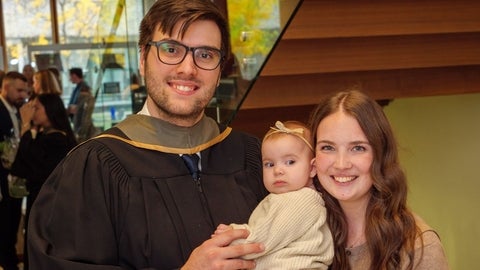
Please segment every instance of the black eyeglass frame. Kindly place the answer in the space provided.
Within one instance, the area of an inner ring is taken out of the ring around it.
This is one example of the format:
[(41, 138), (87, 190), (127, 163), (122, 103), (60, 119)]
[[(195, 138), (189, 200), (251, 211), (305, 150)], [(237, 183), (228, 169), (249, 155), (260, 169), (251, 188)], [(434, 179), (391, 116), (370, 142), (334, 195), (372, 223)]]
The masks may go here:
[[(192, 52), (193, 60), (195, 66), (201, 69), (206, 70), (214, 70), (224, 61), (225, 55), (223, 51), (219, 49), (207, 46), (191, 47), (177, 41), (171, 40), (162, 40), (158, 41), (151, 41), (146, 44), (150, 46), (155, 46), (157, 50), (157, 59), (161, 62), (167, 65), (177, 65), (183, 62), (190, 51)], [(168, 63), (164, 61), (160, 58), (159, 49), (160, 45), (167, 43), (181, 46), (185, 48), (185, 53), (183, 57), (176, 63)], [(209, 69), (199, 66), (195, 59), (195, 51), (198, 49), (206, 49), (215, 51), (219, 53), (220, 57), (218, 62), (215, 66), (214, 68)]]

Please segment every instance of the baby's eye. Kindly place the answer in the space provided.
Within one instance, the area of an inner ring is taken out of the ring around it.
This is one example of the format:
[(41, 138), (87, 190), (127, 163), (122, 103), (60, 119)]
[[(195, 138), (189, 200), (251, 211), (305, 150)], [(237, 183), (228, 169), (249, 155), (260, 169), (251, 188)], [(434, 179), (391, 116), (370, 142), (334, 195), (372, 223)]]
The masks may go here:
[(273, 167), (274, 166), (273, 162), (264, 162), (264, 167), (268, 167), (266, 168)]
[(292, 165), (297, 161), (293, 160), (288, 160), (284, 163), (286, 163), (286, 165)]

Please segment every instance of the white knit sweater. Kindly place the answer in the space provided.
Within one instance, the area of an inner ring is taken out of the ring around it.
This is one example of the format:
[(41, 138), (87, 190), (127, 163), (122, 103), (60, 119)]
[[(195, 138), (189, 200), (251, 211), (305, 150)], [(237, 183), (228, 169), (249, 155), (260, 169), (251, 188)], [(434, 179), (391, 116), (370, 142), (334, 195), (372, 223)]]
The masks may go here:
[(236, 241), (232, 244), (259, 242), (264, 244), (265, 252), (258, 254), (251, 254), (243, 258), (256, 260), (256, 269), (296, 269), (325, 269), (331, 264), (334, 253), (332, 235), (326, 223), (326, 209), (320, 193), (310, 188), (303, 188), (299, 190), (281, 194), (271, 194), (261, 201), (251, 215), (248, 224), (229, 224), (235, 228), (242, 228), (250, 230), (249, 238)]

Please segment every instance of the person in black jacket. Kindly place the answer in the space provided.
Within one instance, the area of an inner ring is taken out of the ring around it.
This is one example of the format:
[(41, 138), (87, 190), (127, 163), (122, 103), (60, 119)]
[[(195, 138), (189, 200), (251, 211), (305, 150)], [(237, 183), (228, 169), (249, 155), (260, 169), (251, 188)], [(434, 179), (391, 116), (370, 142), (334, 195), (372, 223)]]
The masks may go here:
[[(27, 201), (25, 225), (25, 231), (28, 231), (28, 223), (30, 210), (43, 184), (53, 170), (58, 164), (76, 144), (76, 140), (69, 122), (63, 101), (58, 94), (40, 94), (34, 98), (31, 102), (21, 107), (21, 114), (24, 120), (31, 120), (32, 126), (29, 121), (22, 125), (22, 135), (16, 157), (11, 169), (11, 174), (26, 179), (26, 183), (28, 192)], [(24, 270), (28, 269), (27, 249), (25, 248), (24, 252)], [(28, 234), (25, 237), (25, 247), (28, 240)]]
[(148, 96), (144, 106), (140, 112), (127, 118), (112, 128), (78, 146), (54, 170), (43, 186), (30, 214), (29, 233), (29, 261), (31, 269), (195, 269), (253, 269), (255, 261), (240, 259), (242, 255), (261, 252), (263, 248), (261, 242), (228, 247), (233, 240), (247, 237), (248, 232), (242, 229), (232, 230), (212, 239), (211, 235), (220, 223), (245, 223), (256, 206), (267, 194), (262, 179), (262, 169), (259, 139), (220, 124), (205, 115), (205, 109), (211, 100), (220, 81), (221, 70), (230, 50), (227, 23), (219, 9), (209, 0), (157, 0), (140, 24), (140, 73), (145, 79)]
[[(21, 199), (11, 197), (8, 188), (8, 181), (7, 177), (9, 173), (11, 162), (3, 162), (0, 166), (0, 226), (0, 266), (7, 270), (18, 270), (18, 259), (15, 246), (17, 241), (17, 234), (21, 216)], [(4, 145), (6, 139), (12, 136), (16, 140), (18, 140), (20, 131), (21, 124), (17, 115), (18, 109), (24, 102), (28, 95), (27, 86), (27, 80), (25, 76), (18, 72), (12, 71), (5, 74), (3, 79), (0, 97), (0, 145)]]

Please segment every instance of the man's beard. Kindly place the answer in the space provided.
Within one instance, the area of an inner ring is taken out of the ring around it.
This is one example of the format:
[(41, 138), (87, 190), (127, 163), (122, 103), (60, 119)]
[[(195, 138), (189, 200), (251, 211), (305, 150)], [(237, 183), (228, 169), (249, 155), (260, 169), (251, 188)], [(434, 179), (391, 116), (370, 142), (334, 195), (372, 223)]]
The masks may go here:
[(155, 104), (160, 113), (172, 119), (184, 120), (188, 120), (197, 119), (203, 112), (207, 104), (204, 104), (204, 100), (200, 99), (196, 99), (194, 104), (186, 108), (180, 104), (171, 101), (166, 92), (161, 88), (164, 87), (163, 82), (156, 81), (154, 76), (147, 71), (145, 75), (145, 81), (147, 92), (151, 99)]
[(17, 108), (19, 108), (26, 103), (26, 100), (24, 99), (19, 99), (14, 102), (14, 106)]

